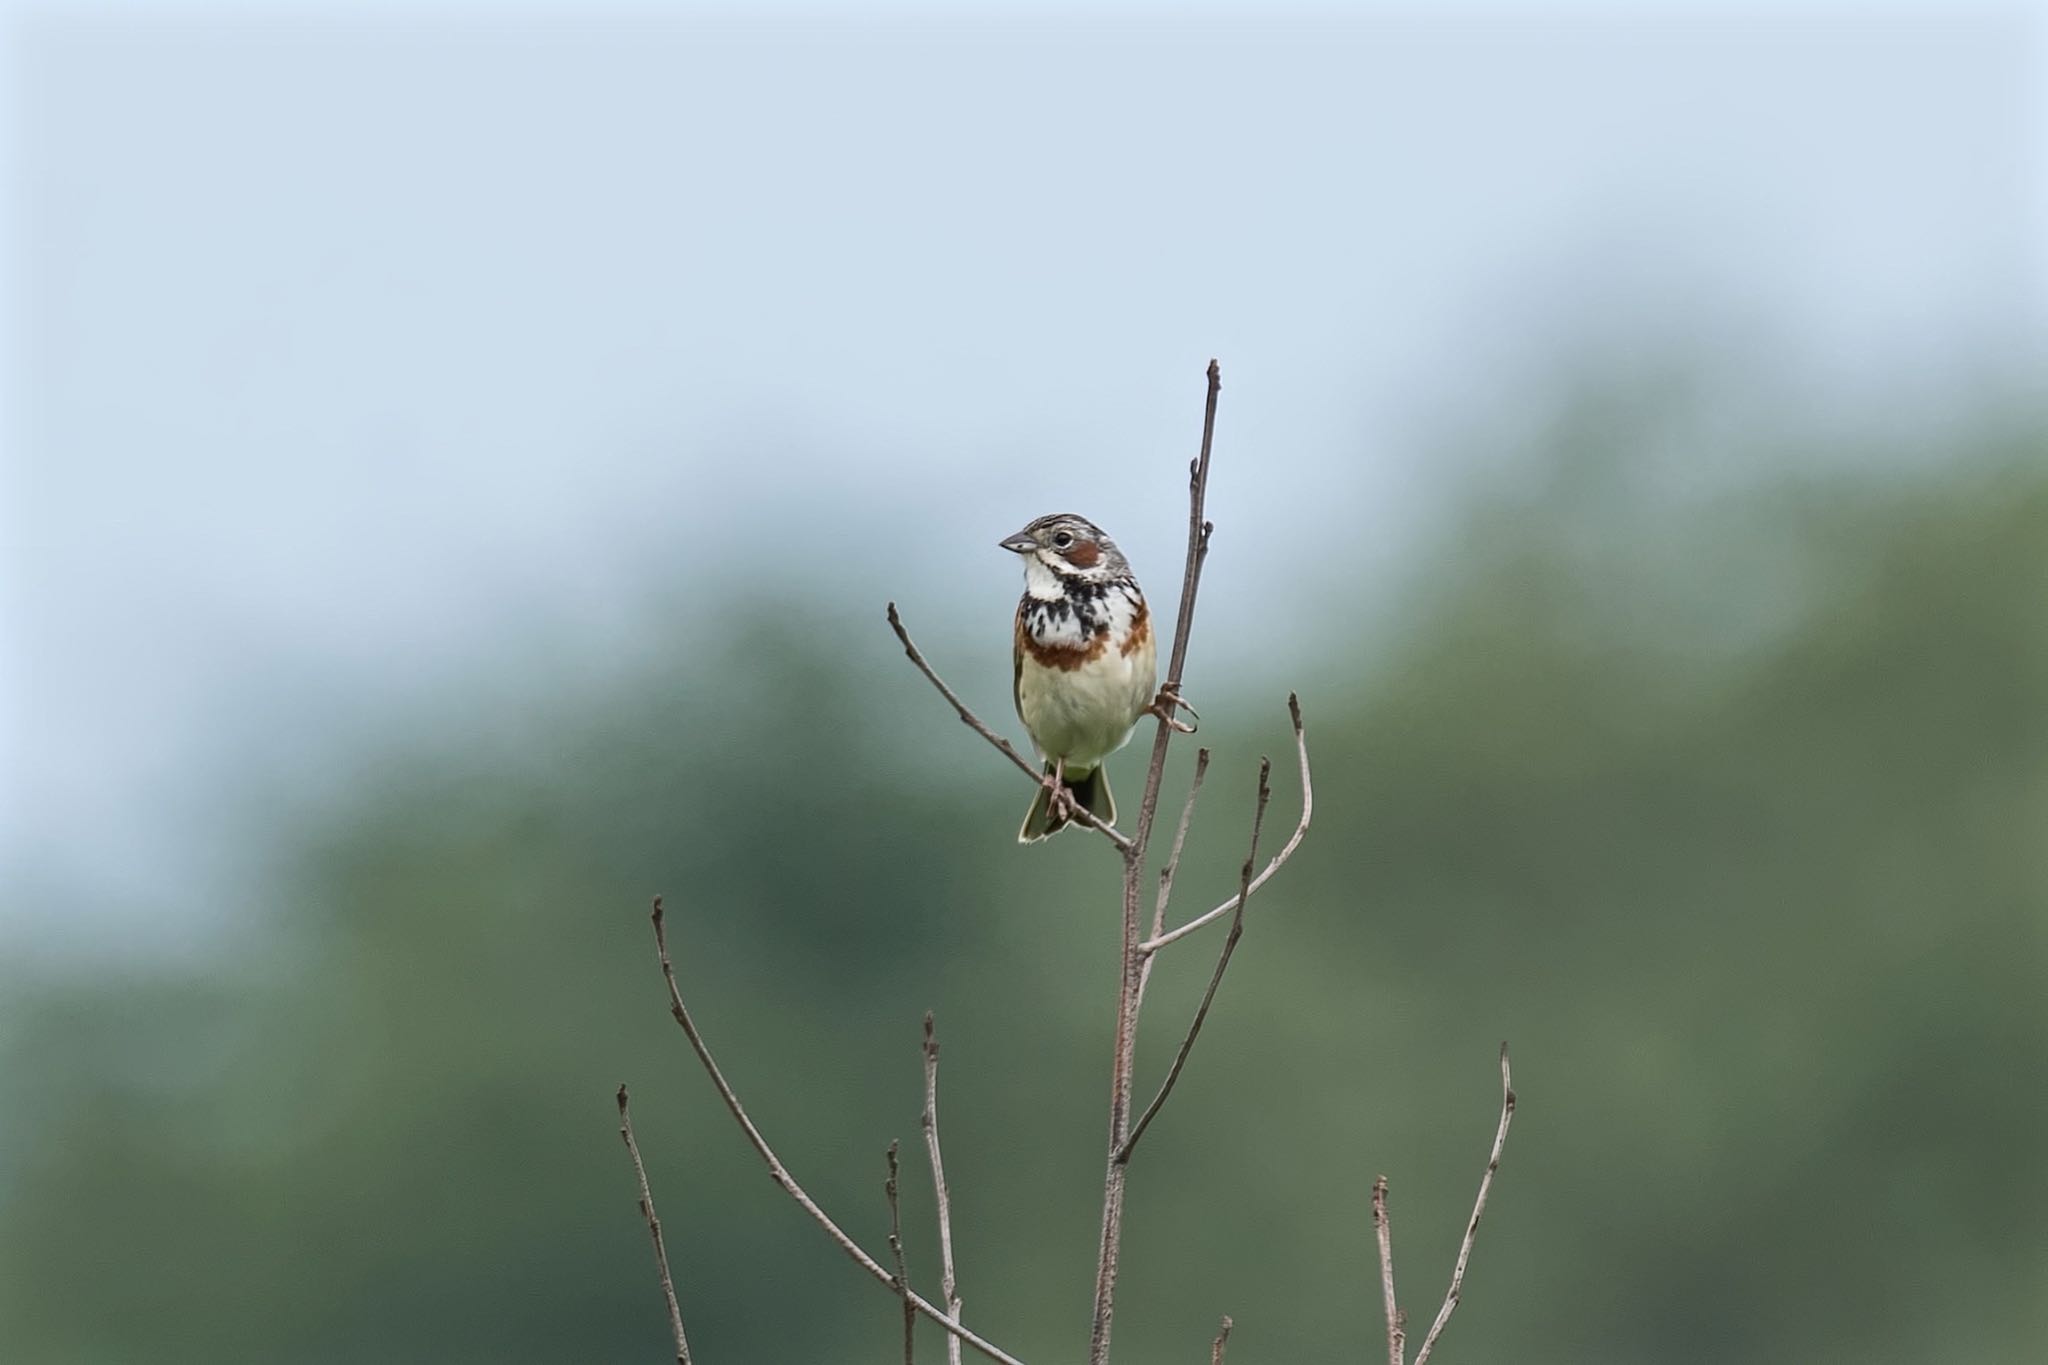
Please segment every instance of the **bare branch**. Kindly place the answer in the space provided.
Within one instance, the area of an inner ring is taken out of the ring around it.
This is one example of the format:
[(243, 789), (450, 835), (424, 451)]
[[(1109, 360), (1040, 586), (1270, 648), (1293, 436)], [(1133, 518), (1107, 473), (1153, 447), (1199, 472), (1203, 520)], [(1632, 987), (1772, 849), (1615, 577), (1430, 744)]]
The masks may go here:
[[(944, 1172), (938, 1131), (937, 1108), (937, 1085), (939, 1046), (936, 1041), (933, 1012), (927, 1011), (924, 1017), (923, 1057), (924, 1061), (925, 1101), (920, 1120), (925, 1139), (935, 1194), (942, 1267), (942, 1303), (948, 1314), (957, 1321), (961, 1318), (961, 1301), (958, 1295), (952, 1238), (949, 1191)], [(959, 1338), (948, 1335), (947, 1342), (949, 1365), (960, 1365)]]
[(1456, 1261), (1449, 1289), (1415, 1359), (1414, 1365), (1425, 1365), (1439, 1337), (1460, 1300), (1463, 1280), (1476, 1235), (1494, 1177), (1498, 1169), (1516, 1104), (1516, 1096), (1512, 1087), (1508, 1044), (1504, 1041), (1499, 1052), (1502, 1089), (1502, 1105), (1497, 1131)]
[(1156, 1095), (1138, 1120), (1117, 1154), (1116, 1161), (1127, 1162), (1138, 1141), (1166, 1101), (1180, 1076), (1202, 1027), (1243, 931), (1243, 909), (1249, 895), (1253, 868), (1256, 862), (1258, 843), (1270, 795), (1270, 760), (1262, 756), (1259, 775), (1258, 792), (1249, 850), (1243, 866), (1235, 916), (1207, 988), (1174, 1060)]
[(1160, 884), (1155, 906), (1152, 931), (1155, 936), (1163, 930), (1165, 912), (1169, 903), (1173, 884), (1190, 826), (1195, 803), (1201, 789), (1211, 755), (1210, 749), (1198, 748), (1194, 772), (1168, 858), (1160, 873)]
[[(1163, 931), (1165, 913), (1169, 903), (1173, 884), (1189, 829), (1196, 799), (1201, 789), (1211, 756), (1208, 748), (1199, 748), (1189, 790), (1185, 801), (1169, 856), (1160, 873), (1159, 889), (1155, 903), (1151, 932), (1155, 937)], [(1152, 955), (1145, 954), (1141, 965), (1137, 990), (1138, 998), (1137, 1008), (1141, 1008), (1153, 964)]]
[(1233, 1325), (1233, 1321), (1227, 1314), (1221, 1318), (1219, 1331), (1212, 1344), (1212, 1365), (1223, 1365), (1226, 1348)]
[(623, 1083), (616, 1093), (622, 1141), (629, 1153), (638, 1186), (639, 1208), (648, 1226), (657, 1264), (660, 1282), (668, 1310), (678, 1365), (692, 1365), (683, 1322), (666, 1254), (660, 1223), (656, 1214), (648, 1181), (631, 1125), (628, 1088)]
[[(1256, 893), (1289, 860), (1302, 841), (1309, 827), (1313, 811), (1313, 791), (1304, 724), (1297, 694), (1289, 694), (1289, 709), (1297, 746), (1302, 798), (1302, 810), (1297, 826), (1287, 842), (1249, 884), (1248, 893)], [(1157, 934), (1139, 945), (1141, 952), (1148, 955), (1230, 913), (1241, 904), (1239, 898), (1234, 897), (1165, 934)]]
[(1405, 1365), (1405, 1318), (1397, 1306), (1394, 1282), (1390, 1224), (1387, 1205), (1387, 1180), (1383, 1174), (1375, 1179), (1372, 1191), (1372, 1211), (1377, 1237), (1388, 1344), (1389, 1365)]
[[(1202, 437), (1198, 457), (1191, 463), (1189, 485), (1190, 508), (1188, 541), (1173, 641), (1162, 692), (1177, 699), (1181, 687), (1202, 569), (1206, 560), (1213, 526), (1203, 519), (1220, 387), (1220, 367), (1213, 358), (1206, 372), (1207, 386)], [(1141, 850), (1147, 843), (1156, 812), (1168, 744), (1175, 731), (1172, 706), (1160, 707), (1155, 738), (1133, 843)]]
[[(671, 1011), (728, 1110), (767, 1167), (771, 1177), (861, 1269), (884, 1286), (894, 1290), (897, 1284), (892, 1274), (842, 1230), (796, 1182), (753, 1123), (710, 1052), (682, 1000), (666, 941), (662, 898), (654, 898), (652, 920), (662, 973), (668, 989)], [(920, 1296), (909, 1293), (911, 1306), (984, 1356), (1007, 1365), (1023, 1365), (1016, 1358), (966, 1328)]]
[[(894, 601), (887, 604), (887, 619), (910, 659), (952, 706), (961, 720), (1007, 757), (1036, 784), (1045, 781), (1040, 769), (1027, 761), (1013, 746), (984, 723), (935, 672), (909, 636)], [(1128, 852), (1133, 842), (1086, 809), (1076, 806), (1071, 815), (1073, 821), (1100, 832), (1121, 850)]]
[(901, 1299), (904, 1331), (904, 1365), (915, 1365), (914, 1346), (916, 1311), (912, 1303), (901, 1230), (899, 1191), (899, 1142), (893, 1138), (887, 1150), (888, 1175), (885, 1184), (885, 1193), (890, 1215), (890, 1232), (888, 1238), (895, 1267), (895, 1286)]
[(1121, 969), (1113, 1057), (1108, 1153), (1103, 1192), (1103, 1208), (1088, 1365), (1108, 1365), (1128, 1163), (1119, 1158), (1130, 1132), (1132, 1086), (1144, 959), (1140, 902), (1145, 856), (1155, 819), (1169, 744), (1178, 729), (1174, 717), (1201, 573), (1213, 528), (1203, 518), (1220, 383), (1220, 368), (1212, 358), (1208, 370), (1201, 450), (1190, 468), (1190, 512), (1188, 544), (1167, 679), (1154, 710), (1158, 721), (1136, 824), (1131, 840), (1124, 848)]

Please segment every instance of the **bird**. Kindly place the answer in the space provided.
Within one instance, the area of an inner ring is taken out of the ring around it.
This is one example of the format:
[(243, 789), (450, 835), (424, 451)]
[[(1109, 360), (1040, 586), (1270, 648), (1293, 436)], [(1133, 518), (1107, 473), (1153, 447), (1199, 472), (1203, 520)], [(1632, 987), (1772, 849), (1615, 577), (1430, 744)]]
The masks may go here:
[(1025, 589), (1015, 614), (1013, 696), (1016, 710), (1044, 764), (1044, 779), (1019, 831), (1019, 843), (1036, 843), (1068, 826), (1074, 809), (1085, 809), (1106, 826), (1115, 826), (1117, 809), (1102, 762), (1127, 742), (1139, 719), (1155, 707), (1157, 650), (1146, 601), (1125, 557), (1108, 535), (1082, 516), (1064, 513), (1041, 517), (998, 543), (1023, 559)]

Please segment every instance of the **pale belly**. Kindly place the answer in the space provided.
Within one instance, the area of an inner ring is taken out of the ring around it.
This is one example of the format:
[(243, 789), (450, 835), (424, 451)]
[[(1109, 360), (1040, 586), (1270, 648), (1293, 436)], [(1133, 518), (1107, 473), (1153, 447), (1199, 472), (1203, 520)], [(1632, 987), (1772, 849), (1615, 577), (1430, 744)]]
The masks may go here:
[(1040, 664), (1027, 653), (1023, 659), (1017, 685), (1019, 712), (1042, 755), (1049, 760), (1063, 760), (1070, 771), (1087, 772), (1125, 743), (1156, 690), (1156, 651), (1149, 640), (1127, 656), (1114, 649), (1068, 672)]

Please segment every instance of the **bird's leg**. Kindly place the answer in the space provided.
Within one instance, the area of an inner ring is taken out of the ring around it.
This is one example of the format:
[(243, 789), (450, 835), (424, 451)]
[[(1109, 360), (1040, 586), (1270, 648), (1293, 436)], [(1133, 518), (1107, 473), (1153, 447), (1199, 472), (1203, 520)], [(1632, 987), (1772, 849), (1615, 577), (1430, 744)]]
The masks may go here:
[(1055, 825), (1065, 823), (1073, 818), (1074, 802), (1064, 783), (1064, 758), (1056, 758), (1053, 771), (1042, 779), (1050, 792), (1049, 811)]
[(1197, 726), (1179, 720), (1176, 711), (1184, 710), (1198, 722), (1200, 713), (1179, 695), (1177, 683), (1170, 681), (1160, 687), (1157, 696), (1144, 712), (1165, 721), (1167, 725), (1178, 733), (1191, 734), (1196, 732)]
[(1074, 800), (1064, 780), (1064, 758), (1056, 760), (1051, 810), (1056, 821), (1067, 822), (1072, 820), (1075, 808)]

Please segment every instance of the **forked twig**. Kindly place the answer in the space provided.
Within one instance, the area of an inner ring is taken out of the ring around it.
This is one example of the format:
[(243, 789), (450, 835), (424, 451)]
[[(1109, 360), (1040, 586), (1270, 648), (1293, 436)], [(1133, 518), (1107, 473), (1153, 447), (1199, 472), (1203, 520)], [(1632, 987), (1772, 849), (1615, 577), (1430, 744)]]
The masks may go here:
[(639, 1208), (648, 1227), (657, 1263), (659, 1278), (668, 1311), (678, 1365), (692, 1365), (682, 1317), (667, 1258), (660, 1223), (656, 1214), (648, 1181), (631, 1125), (628, 1088), (623, 1083), (616, 1093), (622, 1141), (628, 1151), (637, 1181)]
[[(1140, 904), (1145, 855), (1155, 820), (1170, 740), (1176, 732), (1171, 704), (1156, 708), (1157, 724), (1133, 837), (1124, 848), (1120, 975), (1113, 1057), (1108, 1153), (1103, 1189), (1102, 1217), (1088, 1365), (1108, 1365), (1128, 1163), (1118, 1158), (1130, 1133), (1132, 1087), (1145, 955), (1140, 950), (1143, 934)], [(1220, 368), (1213, 358), (1209, 366), (1200, 452), (1190, 466), (1188, 543), (1174, 635), (1162, 695), (1178, 698), (1201, 574), (1213, 528), (1203, 517), (1220, 387)]]
[(1195, 804), (1203, 783), (1211, 756), (1210, 749), (1198, 748), (1190, 786), (1176, 830), (1169, 856), (1160, 873), (1160, 883), (1154, 910), (1153, 931), (1155, 935), (1163, 930), (1165, 913), (1169, 903), (1174, 881), (1190, 827)]
[(1243, 909), (1249, 894), (1253, 868), (1256, 862), (1258, 843), (1270, 795), (1270, 759), (1261, 757), (1257, 799), (1248, 854), (1243, 866), (1234, 919), (1203, 997), (1177, 1053), (1157, 1093), (1135, 1124), (1116, 1155), (1119, 1162), (1127, 1162), (1138, 1141), (1168, 1098), (1188, 1060), (1243, 931)]
[(1225, 1353), (1233, 1325), (1231, 1317), (1225, 1314), (1221, 1319), (1218, 1333), (1212, 1343), (1212, 1365), (1223, 1365)]
[[(949, 1193), (942, 1160), (937, 1117), (937, 1085), (939, 1046), (936, 1041), (933, 1012), (927, 1011), (924, 1017), (923, 1057), (924, 1061), (925, 1100), (921, 1120), (934, 1187), (942, 1266), (942, 1302), (948, 1314), (957, 1322), (961, 1317), (961, 1300), (958, 1294), (953, 1249)], [(949, 1335), (947, 1341), (949, 1365), (960, 1365), (959, 1338)]]
[[(1159, 883), (1150, 932), (1156, 937), (1163, 931), (1165, 915), (1193, 815), (1195, 804), (1203, 783), (1211, 756), (1210, 750), (1205, 747), (1198, 749), (1190, 785), (1167, 860), (1159, 875)], [(1141, 966), (1138, 990), (1140, 1009), (1153, 965), (1152, 955), (1147, 953)]]
[(1504, 1041), (1499, 1052), (1502, 1089), (1501, 1113), (1496, 1134), (1457, 1258), (1448, 1291), (1415, 1359), (1414, 1365), (1425, 1365), (1438, 1339), (1461, 1298), (1462, 1284), (1473, 1245), (1494, 1177), (1498, 1169), (1516, 1104), (1516, 1096), (1512, 1087), (1508, 1044)]
[(1387, 1205), (1387, 1180), (1383, 1174), (1375, 1179), (1372, 1191), (1372, 1211), (1377, 1238), (1388, 1343), (1389, 1365), (1405, 1365), (1405, 1318), (1397, 1306), (1394, 1282), (1390, 1224)]
[(899, 1190), (899, 1142), (893, 1138), (887, 1150), (888, 1175), (885, 1184), (885, 1194), (890, 1216), (890, 1232), (888, 1238), (895, 1267), (895, 1285), (902, 1304), (905, 1365), (915, 1365), (914, 1350), (916, 1311), (912, 1304), (901, 1229)]
[[(987, 726), (941, 678), (926, 660), (909, 635), (894, 601), (887, 603), (887, 618), (910, 660), (937, 689), (953, 708), (960, 719), (1004, 755), (1035, 783), (1042, 784), (1045, 779), (1039, 768), (1032, 765), (1007, 741)], [(1133, 842), (1086, 809), (1076, 806), (1070, 813), (1071, 819), (1101, 833), (1120, 849), (1128, 852)]]
[[(652, 920), (661, 969), (669, 993), (671, 1012), (728, 1110), (767, 1167), (771, 1177), (826, 1234), (867, 1274), (892, 1291), (896, 1289), (896, 1278), (837, 1225), (794, 1179), (745, 1111), (732, 1087), (726, 1080), (682, 1000), (666, 940), (662, 899), (654, 898)], [(907, 1294), (912, 1307), (984, 1356), (1007, 1365), (1022, 1365), (1021, 1361), (971, 1331), (913, 1292)]]
[[(1309, 827), (1313, 812), (1313, 790), (1305, 731), (1298, 695), (1289, 693), (1289, 710), (1296, 741), (1302, 797), (1302, 810), (1297, 826), (1285, 844), (1249, 884), (1248, 894), (1257, 893), (1291, 857), (1302, 841)], [(1141, 952), (1148, 955), (1181, 938), (1193, 933), (1238, 908), (1242, 898), (1234, 896), (1221, 904), (1166, 933), (1156, 933), (1140, 945)]]

